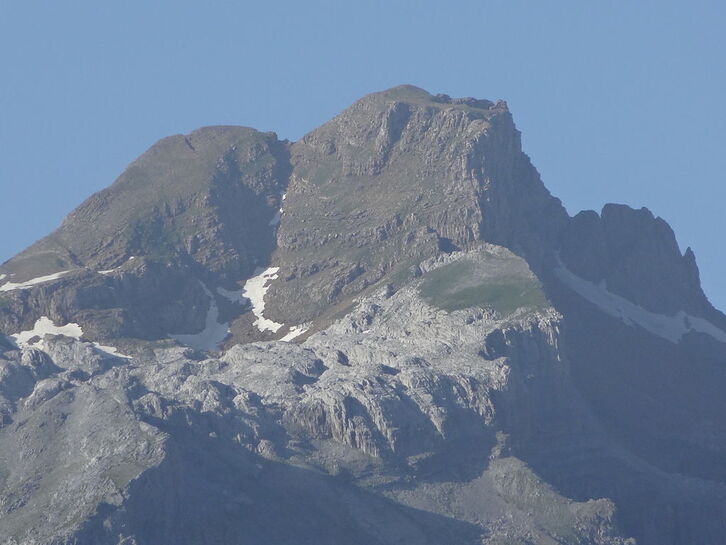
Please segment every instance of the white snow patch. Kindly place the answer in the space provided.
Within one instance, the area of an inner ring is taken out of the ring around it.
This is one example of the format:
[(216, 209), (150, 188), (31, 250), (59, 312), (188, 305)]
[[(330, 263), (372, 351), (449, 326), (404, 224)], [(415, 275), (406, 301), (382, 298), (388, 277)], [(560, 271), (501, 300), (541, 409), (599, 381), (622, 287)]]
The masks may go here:
[(291, 341), (309, 329), (310, 325), (308, 324), (302, 324), (300, 325), (294, 326), (290, 328), (289, 332), (280, 339), (278, 340), (287, 342)]
[(726, 333), (706, 319), (692, 316), (681, 310), (673, 316), (669, 316), (649, 311), (623, 297), (608, 291), (604, 281), (599, 285), (577, 276), (560, 263), (555, 272), (559, 279), (570, 288), (584, 298), (597, 306), (607, 314), (620, 319), (628, 325), (637, 325), (650, 332), (674, 343), (679, 343), (683, 335), (691, 331), (695, 331), (709, 335), (718, 341), (726, 343)]
[(276, 333), (284, 324), (278, 323), (272, 320), (265, 318), (263, 314), (265, 305), (264, 301), (264, 297), (269, 288), (268, 282), (277, 278), (279, 269), (278, 267), (270, 267), (264, 270), (258, 267), (251, 278), (246, 281), (242, 291), (242, 295), (250, 300), (252, 307), (252, 311), (256, 318), (254, 325), (261, 331), (269, 330)]
[(79, 340), (83, 333), (80, 325), (75, 323), (70, 323), (63, 326), (56, 326), (50, 318), (43, 316), (35, 322), (33, 329), (18, 333), (10, 336), (19, 344), (23, 345), (27, 344), (30, 339), (37, 336), (42, 338), (45, 334), (61, 335)]
[(134, 259), (135, 259), (135, 256), (132, 256), (127, 259), (127, 261), (117, 267), (110, 269), (106, 270), (102, 270), (96, 271), (98, 273), (104, 275), (108, 275), (113, 273), (121, 269), (125, 264)]
[[(247, 299), (251, 302), (253, 314), (256, 318), (253, 324), (258, 330), (276, 332), (286, 325), (264, 317), (264, 297), (269, 287), (269, 283), (278, 277), (279, 267), (270, 267), (266, 269), (259, 267), (254, 270), (253, 276), (246, 281), (244, 287), (240, 290), (231, 291), (221, 287), (216, 288), (217, 293), (232, 302), (244, 304)], [(310, 324), (302, 324), (291, 327), (289, 331), (279, 340), (284, 341), (291, 341), (309, 329)], [(283, 193), (282, 199), (286, 198)]]
[(120, 353), (116, 347), (112, 346), (105, 345), (101, 345), (95, 342), (92, 342), (91, 345), (96, 349), (105, 353), (118, 357), (127, 359), (131, 359), (131, 356)]
[(204, 290), (210, 300), (210, 305), (208, 310), (204, 329), (200, 332), (195, 334), (170, 334), (169, 337), (174, 339), (181, 343), (203, 351), (217, 350), (230, 332), (228, 323), (218, 323), (219, 313), (216, 301), (213, 295), (206, 286), (202, 284)]
[(286, 193), (282, 193), (281, 196), (281, 205), (279, 209), (275, 214), (273, 218), (270, 220), (269, 225), (271, 226), (275, 226), (279, 224), (283, 213), (283, 210), (282, 201), (284, 201), (286, 197)]
[(0, 281), (1, 281), (7, 277), (7, 274), (0, 274)]
[[(24, 346), (34, 337), (41, 337), (41, 342), (38, 347), (43, 348), (42, 340), (44, 336), (48, 334), (55, 335), (61, 335), (79, 340), (83, 334), (81, 326), (76, 323), (69, 323), (63, 326), (56, 326), (50, 318), (43, 316), (35, 322), (33, 329), (21, 332), (10, 336), (17, 345)], [(130, 356), (119, 353), (117, 347), (101, 345), (92, 341), (91, 343), (83, 343), (91, 345), (95, 349), (108, 354), (118, 357), (130, 359)]]
[(36, 278), (23, 282), (18, 283), (8, 282), (1, 286), (0, 287), (1, 292), (22, 289), (27, 289), (35, 285), (57, 279), (71, 272), (71, 270), (67, 270)]

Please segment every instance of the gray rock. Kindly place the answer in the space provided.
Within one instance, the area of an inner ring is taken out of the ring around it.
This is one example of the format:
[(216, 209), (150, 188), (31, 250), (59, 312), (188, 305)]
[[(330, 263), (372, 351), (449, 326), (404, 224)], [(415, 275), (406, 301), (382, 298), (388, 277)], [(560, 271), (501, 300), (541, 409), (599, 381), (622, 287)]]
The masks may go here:
[[(429, 94), (415, 87), (403, 86), (367, 96), (294, 144), (245, 128), (214, 127), (162, 140), (128, 168), (115, 184), (86, 201), (52, 234), (1, 266), (0, 303), (0, 544), (68, 545), (301, 544), (441, 544), (716, 545), (726, 532), (726, 343), (726, 319), (702, 294), (693, 252), (681, 253), (669, 225), (649, 212), (616, 205), (570, 217), (548, 192), (524, 152), (506, 103)], [(280, 267), (265, 298), (264, 316), (285, 324), (277, 333), (258, 331), (248, 304), (217, 289), (237, 290), (259, 265)], [(222, 350), (205, 352), (167, 339), (170, 333), (198, 333), (216, 307), (216, 321), (230, 324), (231, 334)], [(58, 327), (73, 321), (84, 328), (81, 340), (53, 334), (19, 343), (8, 336), (30, 328), (44, 315)], [(562, 266), (601, 297), (589, 298), (562, 279)], [(293, 342), (276, 341), (303, 321), (308, 329)], [(658, 335), (657, 325), (675, 321), (684, 335)], [(602, 296), (641, 317), (604, 307)], [(53, 275), (14, 291), (1, 287)], [(89, 341), (115, 345), (126, 357)]]

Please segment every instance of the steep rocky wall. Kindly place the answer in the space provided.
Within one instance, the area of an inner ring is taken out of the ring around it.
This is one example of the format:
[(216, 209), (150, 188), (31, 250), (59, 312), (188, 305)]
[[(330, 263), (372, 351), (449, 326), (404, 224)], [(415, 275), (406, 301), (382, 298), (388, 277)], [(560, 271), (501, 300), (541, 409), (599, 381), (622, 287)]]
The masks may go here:
[(269, 295), (270, 314), (280, 320), (286, 314), (299, 322), (313, 318), (327, 307), (385, 278), (404, 279), (413, 267), (426, 258), (460, 248), (473, 248), (483, 240), (503, 245), (528, 258), (535, 270), (544, 265), (568, 216), (559, 202), (548, 193), (521, 147), (520, 137), (504, 102), (462, 101), (434, 97), (416, 87), (404, 86), (365, 97), (292, 146), (293, 171), (273, 261), (286, 271), (282, 281), (272, 286)]

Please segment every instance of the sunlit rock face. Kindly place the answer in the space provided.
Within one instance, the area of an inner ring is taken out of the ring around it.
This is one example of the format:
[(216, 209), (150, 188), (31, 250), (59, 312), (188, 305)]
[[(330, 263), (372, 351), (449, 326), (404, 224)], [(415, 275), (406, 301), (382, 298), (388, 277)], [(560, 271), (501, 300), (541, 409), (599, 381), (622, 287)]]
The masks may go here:
[(409, 85), (366, 96), (294, 144), (244, 127), (211, 127), (160, 141), (136, 161), (109, 188), (89, 198), (52, 233), (0, 267), (0, 544), (436, 544), (709, 545), (722, 543), (726, 523), (726, 319), (702, 294), (694, 253), (681, 251), (666, 221), (619, 204), (570, 216), (545, 187), (521, 147), (520, 137), (505, 102), (434, 95)]

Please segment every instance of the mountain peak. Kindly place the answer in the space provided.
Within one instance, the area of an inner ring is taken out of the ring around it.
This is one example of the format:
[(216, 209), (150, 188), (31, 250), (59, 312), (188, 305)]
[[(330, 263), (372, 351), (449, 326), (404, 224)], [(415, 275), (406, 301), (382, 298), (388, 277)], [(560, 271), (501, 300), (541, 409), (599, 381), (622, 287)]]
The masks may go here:
[[(503, 245), (529, 258), (535, 268), (540, 267), (567, 216), (560, 202), (549, 194), (521, 147), (520, 136), (505, 105), (477, 99), (452, 99), (443, 95), (434, 96), (417, 87), (404, 85), (363, 97), (327, 123), (309, 133), (291, 147), (292, 176), (283, 221), (278, 232), (278, 247), (272, 259), (291, 265), (288, 281), (275, 283), (268, 294), (270, 312), (279, 319), (292, 312), (298, 321), (309, 320), (326, 307), (339, 303), (391, 275), (405, 274), (423, 258), (455, 249), (469, 249), (485, 241)], [(306, 301), (291, 308), (292, 301)]]
[(606, 545), (663, 545), (722, 543), (726, 518), (726, 318), (709, 305), (701, 290), (693, 252), (681, 253), (669, 224), (646, 209), (612, 204), (571, 217), (545, 187), (522, 147), (519, 133), (504, 101), (449, 97), (406, 85), (368, 95), (293, 144), (248, 128), (217, 125), (163, 139), (134, 161), (110, 187), (90, 197), (55, 231), (0, 268), (0, 543), (180, 544), (297, 543), (548, 543)]
[(365, 101), (373, 101), (383, 99), (387, 101), (392, 101), (412, 104), (427, 105), (434, 107), (448, 107), (462, 109), (470, 109), (487, 111), (494, 109), (500, 112), (508, 111), (508, 107), (506, 101), (500, 100), (494, 102), (490, 100), (471, 97), (454, 98), (447, 94), (442, 93), (432, 94), (421, 88), (408, 84), (404, 84), (382, 91), (367, 95), (360, 100)]
[(432, 100), (432, 95), (424, 89), (410, 84), (401, 84), (382, 91), (373, 93), (366, 96), (381, 96), (388, 99), (404, 101), (409, 100)]

